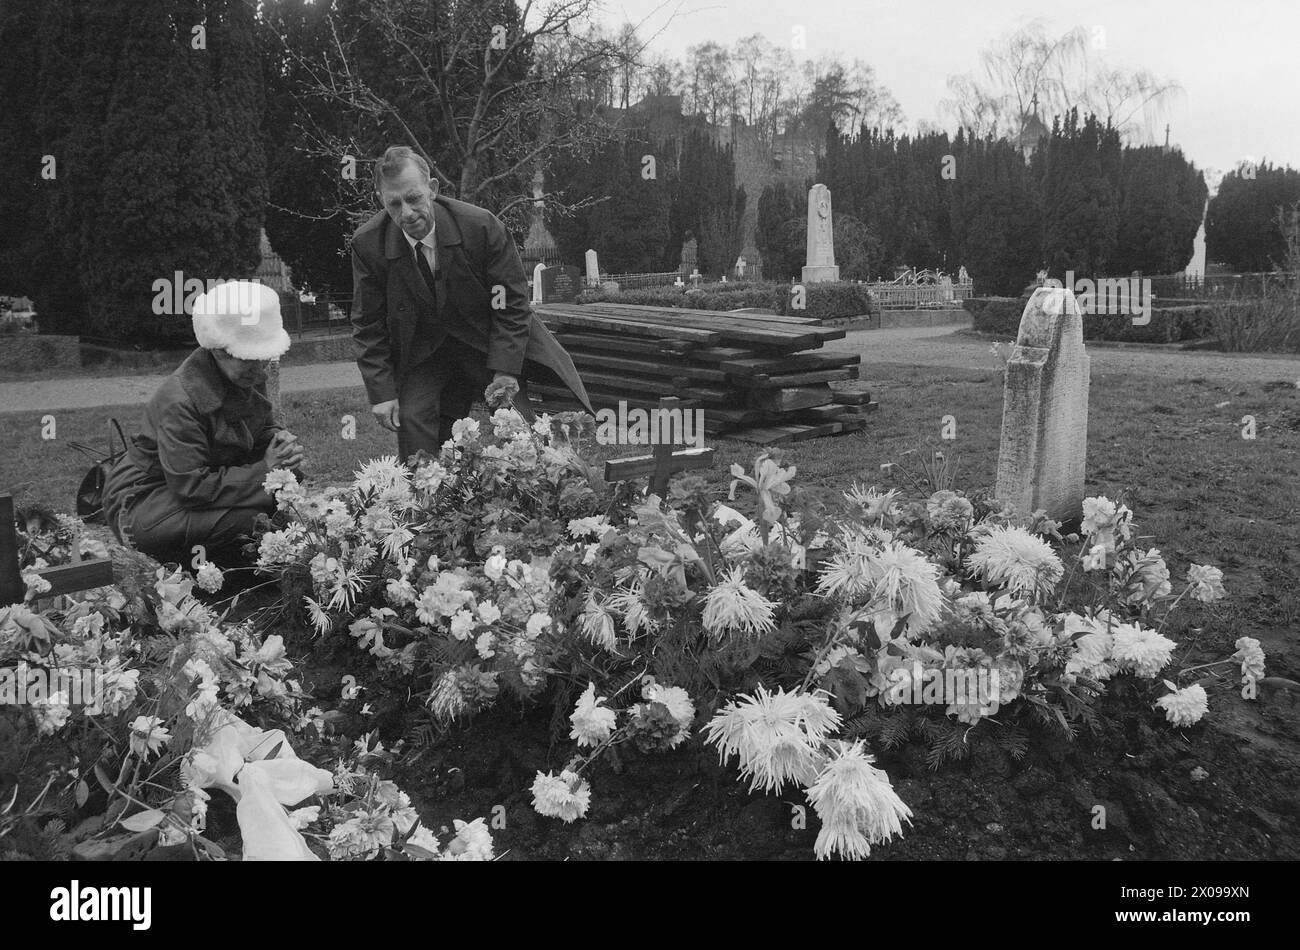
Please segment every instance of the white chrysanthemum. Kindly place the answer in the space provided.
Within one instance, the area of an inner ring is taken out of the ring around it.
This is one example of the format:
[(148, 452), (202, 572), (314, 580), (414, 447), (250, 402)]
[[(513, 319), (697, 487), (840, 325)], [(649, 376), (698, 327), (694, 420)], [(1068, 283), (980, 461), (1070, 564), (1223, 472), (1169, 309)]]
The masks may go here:
[(1141, 678), (1154, 678), (1169, 662), (1176, 643), (1153, 630), (1144, 628), (1137, 624), (1123, 624), (1114, 629), (1112, 648), (1112, 657), (1121, 667), (1130, 669)]
[(1210, 603), (1224, 598), (1226, 594), (1223, 584), (1223, 575), (1221, 570), (1212, 566), (1204, 566), (1193, 564), (1189, 568), (1187, 574), (1187, 580), (1191, 588), (1190, 592), (1193, 599), (1206, 603)]
[(902, 820), (910, 820), (912, 813), (894, 791), (886, 773), (873, 765), (873, 757), (863, 752), (863, 741), (850, 744), (840, 741), (836, 752), (805, 793), (822, 823), (815, 847), (817, 859), (824, 859), (835, 853), (851, 859), (866, 858), (870, 853), (870, 846), (902, 834)]
[(440, 845), (435, 834), (425, 826), (421, 824), (409, 835), (404, 843), (404, 847), (409, 846), (419, 849), (428, 855), (414, 854), (408, 851), (407, 855), (413, 860), (417, 861), (442, 859)]
[(571, 536), (578, 539), (587, 538), (600, 539), (611, 527), (607, 518), (603, 515), (572, 519), (568, 522), (568, 530)]
[(670, 748), (674, 748), (688, 737), (694, 721), (696, 711), (695, 706), (688, 692), (681, 687), (669, 686), (648, 682), (643, 686), (642, 695), (647, 702), (659, 702), (665, 706), (678, 724), (679, 730), (669, 743)]
[(1208, 710), (1208, 697), (1203, 687), (1198, 684), (1169, 693), (1157, 699), (1156, 705), (1164, 709), (1167, 721), (1177, 727), (1191, 726), (1200, 721)]
[(604, 697), (595, 697), (595, 683), (589, 683), (588, 687), (578, 699), (570, 719), (572, 726), (570, 738), (575, 739), (579, 747), (596, 746), (608, 739), (614, 729), (616, 721), (616, 714), (615, 710), (599, 705), (605, 701)]
[(276, 500), (278, 508), (283, 509), (296, 502), (305, 501), (306, 497), (295, 475), (290, 470), (278, 468), (270, 470), (264, 480), (262, 487), (265, 492)]
[(634, 637), (644, 632), (656, 632), (660, 623), (650, 616), (649, 609), (642, 598), (642, 588), (639, 582), (628, 588), (621, 588), (613, 592), (604, 603), (608, 609), (621, 611), (627, 631)]
[(879, 547), (881, 541), (874, 536), (854, 529), (846, 529), (837, 540), (837, 549), (819, 570), (818, 592), (827, 596), (840, 597), (852, 602), (870, 593), (874, 586), (869, 560)]
[(596, 600), (594, 589), (588, 591), (581, 619), (582, 634), (594, 644), (604, 649), (612, 651), (616, 645), (616, 634), (613, 614), (606, 605)]
[(411, 474), (398, 460), (395, 454), (365, 461), (354, 475), (354, 487), (361, 491), (381, 491), (399, 486), (409, 487)]
[(572, 771), (564, 770), (558, 777), (538, 771), (531, 789), (534, 809), (543, 816), (559, 818), (568, 824), (585, 815), (590, 805), (591, 789), (589, 783)]
[(1257, 681), (1263, 677), (1265, 672), (1265, 654), (1258, 639), (1243, 636), (1235, 641), (1236, 650), (1232, 656), (1234, 660), (1240, 661), (1243, 683), (1249, 680)]
[(440, 572), (433, 585), (427, 586), (420, 595), (416, 605), (418, 618), (422, 623), (435, 624), (443, 617), (452, 616), (472, 599), (472, 592), (463, 589), (470, 576), (462, 570)]
[(453, 823), (456, 833), (441, 859), (459, 861), (492, 861), (495, 856), (492, 836), (483, 818), (478, 818), (471, 822), (455, 819)]
[(966, 559), (966, 566), (992, 585), (1005, 588), (1016, 595), (1036, 596), (1051, 591), (1065, 573), (1062, 563), (1049, 544), (1020, 526), (1000, 526), (992, 529), (977, 541), (975, 551)]
[(891, 541), (867, 556), (868, 569), (873, 582), (872, 607), (892, 614), (895, 618), (908, 617), (905, 633), (909, 638), (925, 632), (939, 619), (947, 603), (938, 583), (939, 568), (919, 552), (900, 541)]
[(867, 522), (872, 523), (881, 519), (891, 512), (895, 501), (899, 494), (899, 490), (895, 489), (883, 493), (876, 490), (874, 486), (866, 488), (855, 482), (849, 491), (843, 492), (843, 497), (852, 504), (858, 505), (864, 509)]
[(775, 630), (774, 613), (777, 605), (750, 588), (744, 582), (744, 565), (736, 565), (727, 572), (716, 586), (709, 590), (705, 598), (702, 621), (707, 631), (717, 639), (734, 630), (751, 636)]
[(751, 790), (761, 787), (766, 791), (778, 791), (789, 781), (805, 784), (813, 780), (820, 769), (822, 754), (820, 750), (827, 738), (842, 723), (839, 714), (827, 704), (824, 693), (785, 692), (782, 688), (771, 694), (760, 684), (755, 693), (730, 702), (705, 727), (706, 741), (719, 747), (720, 762), (724, 763), (733, 755), (737, 755), (742, 774), (751, 778)]
[(525, 626), (525, 635), (528, 639), (532, 640), (537, 638), (551, 626), (553, 621), (551, 616), (547, 613), (535, 612), (529, 616)]

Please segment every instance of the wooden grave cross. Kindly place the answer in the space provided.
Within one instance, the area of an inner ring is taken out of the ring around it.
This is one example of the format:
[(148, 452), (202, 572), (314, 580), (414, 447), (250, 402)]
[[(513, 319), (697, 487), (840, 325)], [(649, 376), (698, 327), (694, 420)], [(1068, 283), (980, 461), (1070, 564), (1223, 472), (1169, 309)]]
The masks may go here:
[[(115, 581), (112, 559), (81, 560), (79, 535), (72, 540), (72, 563), (42, 570), (38, 574), (51, 585), (50, 590), (40, 595), (40, 599), (51, 598), (74, 592), (112, 585)], [(21, 575), (13, 499), (9, 493), (0, 494), (0, 608), (24, 603), (26, 588)]]
[[(708, 447), (674, 450), (674, 442), (661, 442), (653, 446), (652, 454), (605, 461), (604, 477), (606, 482), (615, 482), (650, 476), (648, 493), (658, 495), (666, 504), (668, 486), (671, 478), (676, 473), (689, 470), (712, 467), (714, 448)], [(685, 408), (682, 400), (675, 396), (660, 398), (658, 410), (661, 419), (666, 418), (665, 414), (677, 409), (680, 414), (690, 410)], [(662, 434), (666, 425), (656, 424), (650, 428)], [(680, 433), (680, 428), (672, 427), (674, 440)]]

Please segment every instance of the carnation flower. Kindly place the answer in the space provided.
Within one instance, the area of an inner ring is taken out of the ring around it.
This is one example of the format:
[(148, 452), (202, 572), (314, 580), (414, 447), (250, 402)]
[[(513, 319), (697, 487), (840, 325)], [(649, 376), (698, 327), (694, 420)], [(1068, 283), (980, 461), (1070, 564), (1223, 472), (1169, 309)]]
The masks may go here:
[(841, 725), (840, 715), (826, 703), (826, 693), (785, 692), (782, 688), (771, 694), (760, 684), (755, 693), (730, 702), (705, 727), (706, 741), (719, 747), (720, 762), (724, 763), (733, 755), (737, 755), (742, 775), (751, 777), (751, 790), (761, 787), (766, 791), (777, 791), (788, 781), (807, 783), (813, 780), (820, 769), (822, 754), (820, 750), (830, 733)]
[(765, 633), (775, 629), (774, 616), (775, 604), (747, 586), (744, 581), (744, 565), (736, 565), (730, 569), (716, 585), (706, 594), (702, 620), (705, 627), (716, 639), (735, 630), (748, 635)]
[(885, 772), (873, 766), (874, 758), (864, 752), (862, 739), (850, 744), (840, 741), (837, 750), (805, 792), (823, 825), (814, 847), (819, 861), (835, 853), (851, 859), (865, 858), (870, 854), (870, 846), (902, 834), (901, 820), (910, 820), (912, 813), (894, 791)]
[(935, 530), (958, 528), (973, 518), (974, 512), (972, 504), (965, 498), (949, 490), (940, 490), (931, 495), (926, 502), (927, 514)]
[(496, 636), (490, 632), (483, 632), (476, 640), (475, 647), (478, 654), (482, 659), (488, 659), (495, 655), (495, 651), (493, 648), (496, 644), (497, 640)]
[(320, 806), (309, 806), (290, 811), (288, 817), (291, 826), (295, 831), (300, 831), (319, 820)]
[(1188, 687), (1176, 690), (1157, 699), (1156, 705), (1164, 709), (1167, 721), (1177, 727), (1184, 727), (1193, 725), (1201, 720), (1208, 710), (1208, 700), (1206, 692), (1201, 685), (1195, 684)]
[(467, 417), (458, 420), (453, 424), (452, 435), (452, 440), (456, 446), (462, 446), (479, 438), (480, 428), (478, 421), (472, 418)]
[(491, 861), (495, 858), (492, 836), (483, 818), (478, 818), (471, 822), (456, 819), (452, 822), (457, 833), (442, 856), (442, 860), (469, 861)]
[(1072, 639), (1074, 652), (1066, 664), (1065, 671), (1068, 676), (1081, 675), (1099, 682), (1104, 682), (1116, 673), (1116, 664), (1112, 662), (1113, 636), (1106, 628), (1105, 623), (1073, 613), (1065, 616), (1064, 634)]
[(590, 804), (591, 789), (588, 782), (572, 771), (564, 770), (558, 777), (538, 771), (531, 789), (534, 809), (543, 816), (559, 818), (568, 823), (585, 816)]
[(440, 845), (435, 834), (424, 826), (420, 825), (408, 836), (404, 843), (404, 848), (415, 848), (427, 853), (422, 855), (407, 851), (407, 855), (414, 860), (432, 860), (441, 858)]
[(1053, 589), (1063, 576), (1064, 568), (1059, 558), (1047, 543), (1020, 526), (1001, 526), (993, 528), (977, 541), (975, 551), (966, 559), (966, 566), (993, 586), (1004, 587), (1013, 594), (1030, 596), (1044, 594)]
[(434, 584), (425, 588), (417, 602), (417, 617), (422, 623), (435, 624), (444, 616), (450, 616), (472, 599), (472, 592), (463, 589), (470, 577), (465, 571), (440, 571)]
[(1187, 580), (1191, 588), (1190, 593), (1193, 598), (1204, 603), (1210, 603), (1226, 597), (1226, 593), (1223, 586), (1223, 575), (1221, 570), (1212, 566), (1203, 566), (1192, 564), (1189, 568), (1187, 574)]
[(392, 819), (385, 814), (362, 814), (335, 826), (325, 844), (331, 858), (338, 860), (368, 860), (392, 843), (396, 828)]
[(302, 490), (296, 477), (291, 470), (280, 468), (270, 470), (264, 481), (262, 487), (265, 492), (276, 500), (278, 509), (283, 510), (289, 506), (305, 499), (305, 494)]
[(38, 698), (30, 705), (37, 724), (38, 730), (41, 735), (51, 735), (64, 727), (71, 716), (71, 711), (68, 694), (62, 690), (47, 698)]
[(209, 593), (215, 593), (220, 590), (224, 582), (223, 572), (214, 564), (210, 562), (204, 562), (196, 573), (196, 583), (200, 588)]
[(1250, 681), (1257, 681), (1264, 676), (1265, 668), (1265, 654), (1258, 639), (1243, 636), (1235, 641), (1236, 650), (1232, 656), (1233, 660), (1240, 661), (1243, 683)]
[(422, 463), (416, 468), (412, 480), (412, 487), (419, 491), (429, 494), (436, 493), (448, 477), (446, 469), (436, 461)]
[(1116, 569), (1123, 602), (1132, 605), (1144, 605), (1170, 594), (1172, 588), (1168, 568), (1158, 549), (1151, 548), (1144, 555), (1134, 551), (1128, 552)]
[(541, 635), (552, 623), (552, 618), (549, 614), (537, 612), (530, 615), (526, 623), (525, 634), (528, 639), (535, 639)]
[(451, 616), (450, 629), (452, 636), (461, 641), (469, 639), (478, 622), (475, 617), (474, 613), (466, 609), (461, 609)]
[(600, 705), (606, 698), (595, 696), (595, 684), (590, 682), (588, 687), (579, 698), (570, 717), (572, 728), (570, 738), (575, 739), (579, 747), (596, 746), (608, 739), (612, 732), (616, 722), (616, 711)]
[(1117, 627), (1113, 633), (1112, 656), (1118, 664), (1130, 668), (1138, 676), (1144, 678), (1154, 678), (1169, 662), (1176, 643), (1153, 630), (1143, 628), (1137, 624), (1125, 624)]
[(678, 731), (668, 742), (669, 748), (674, 748), (688, 737), (695, 718), (695, 706), (686, 690), (680, 687), (663, 685), (648, 681), (642, 688), (642, 697), (650, 703), (657, 702), (666, 707), (678, 726)]

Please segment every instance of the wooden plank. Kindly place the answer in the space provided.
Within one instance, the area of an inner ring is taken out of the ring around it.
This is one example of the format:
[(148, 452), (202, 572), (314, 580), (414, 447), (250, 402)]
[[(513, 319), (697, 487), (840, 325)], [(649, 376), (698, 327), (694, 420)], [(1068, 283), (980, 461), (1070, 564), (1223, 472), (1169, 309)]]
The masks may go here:
[(829, 404), (833, 401), (833, 394), (827, 385), (815, 386), (756, 391), (749, 393), (747, 403), (750, 408), (761, 409), (778, 412), (785, 412)]
[(817, 423), (831, 421), (841, 421), (850, 416), (854, 407), (833, 403), (821, 406), (811, 407), (793, 412), (791, 421), (796, 421), (810, 423)]
[(669, 309), (686, 313), (740, 313), (748, 320), (762, 320), (772, 324), (787, 324), (791, 326), (806, 326), (820, 324), (817, 317), (794, 317), (780, 313), (757, 313), (753, 307), (743, 307), (734, 311), (710, 311), (697, 307), (654, 307), (654, 304), (624, 304), (616, 303), (611, 300), (603, 300), (598, 304), (587, 304), (602, 307), (615, 307), (632, 311), (649, 307), (656, 309)]
[(13, 500), (9, 493), (0, 494), (0, 608), (15, 604), (21, 604), (24, 600), (26, 589), (21, 577), (17, 536)]
[(761, 349), (756, 347), (712, 346), (696, 348), (691, 354), (692, 359), (700, 361), (720, 363), (725, 360), (738, 360), (756, 358), (762, 358)]
[(591, 367), (597, 370), (619, 370), (634, 374), (676, 377), (685, 377), (693, 382), (712, 383), (726, 383), (729, 375), (718, 369), (693, 365), (682, 359), (669, 363), (648, 359), (628, 359), (605, 354), (588, 353), (578, 350), (569, 350), (570, 355), (578, 368)]
[(758, 326), (749, 321), (743, 321), (706, 311), (691, 311), (668, 308), (643, 308), (611, 310), (611, 305), (589, 304), (582, 308), (589, 311), (591, 319), (606, 318), (611, 322), (606, 326), (617, 326), (620, 321), (634, 321), (644, 324), (655, 324), (677, 328), (717, 332), (720, 339), (804, 348), (816, 342), (843, 338), (847, 331), (823, 328), (780, 326)]
[(837, 422), (814, 425), (783, 425), (748, 429), (733, 433), (728, 437), (736, 440), (760, 444), (774, 444), (786, 442), (796, 442), (824, 436), (838, 434), (842, 429), (842, 424)]
[(747, 387), (759, 389), (791, 387), (847, 380), (855, 377), (854, 367), (842, 367), (837, 369), (830, 369), (770, 376), (763, 374), (745, 377), (740, 380)]
[(581, 333), (561, 331), (554, 334), (559, 342), (568, 350), (579, 349), (635, 353), (656, 356), (685, 355), (694, 350), (697, 345), (688, 341), (666, 339), (654, 340), (629, 339), (624, 335), (589, 333)]
[(738, 375), (779, 374), (792, 372), (830, 369), (859, 364), (861, 359), (860, 354), (828, 352), (809, 352), (792, 354), (776, 357), (758, 357), (723, 359), (718, 364), (718, 369)]
[[(655, 470), (655, 456), (651, 454), (623, 459), (605, 461), (604, 481), (610, 482), (623, 481), (652, 475)], [(673, 465), (677, 471), (712, 467), (714, 451), (713, 447), (682, 449), (673, 453)]]
[(876, 411), (879, 407), (879, 403), (874, 401), (862, 405), (848, 406), (843, 407), (850, 417), (863, 416)]
[(585, 307), (555, 304), (551, 305), (534, 306), (533, 310), (548, 327), (572, 327), (601, 330), (605, 332), (650, 338), (684, 340), (704, 345), (720, 343), (722, 335), (715, 331), (682, 326), (671, 326), (660, 321), (650, 322), (618, 318), (596, 313), (584, 313)]
[(665, 379), (650, 377), (638, 377), (583, 371), (581, 376), (585, 384), (617, 393), (629, 394), (634, 397), (646, 393), (658, 395), (674, 395), (722, 404), (733, 403), (738, 399), (736, 393), (727, 389), (692, 384), (682, 385), (672, 379)]
[(871, 401), (870, 393), (865, 391), (835, 390), (834, 395), (834, 401), (841, 404), (850, 405), (859, 405), (867, 403)]
[(112, 560), (102, 558), (58, 566), (40, 572), (40, 576), (51, 584), (50, 590), (40, 595), (44, 599), (74, 592), (112, 585), (115, 581)]
[(818, 320), (807, 318), (787, 318), (775, 315), (746, 314), (735, 315), (728, 311), (722, 311), (686, 308), (673, 308), (639, 305), (608, 303), (602, 302), (586, 306), (605, 312), (626, 314), (637, 319), (645, 319), (647, 314), (684, 318), (690, 320), (698, 319), (717, 326), (728, 326), (739, 325), (792, 332), (812, 331), (821, 334), (840, 332), (835, 328), (823, 327)]

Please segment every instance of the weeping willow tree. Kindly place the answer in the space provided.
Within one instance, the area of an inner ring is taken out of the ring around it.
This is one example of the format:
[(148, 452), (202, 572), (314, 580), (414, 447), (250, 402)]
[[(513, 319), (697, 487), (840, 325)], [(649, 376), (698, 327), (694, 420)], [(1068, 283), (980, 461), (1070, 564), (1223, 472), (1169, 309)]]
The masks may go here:
[(949, 77), (947, 83), (951, 96), (939, 102), (941, 111), (977, 136), (1008, 137), (1026, 151), (1036, 146), (1039, 138), (1049, 132), (1053, 118), (1077, 109), (1080, 114), (1094, 114), (1130, 144), (1153, 144), (1155, 132), (1172, 98), (1182, 91), (1178, 85), (1143, 69), (1129, 71), (1108, 66), (1102, 56), (1106, 39), (1101, 27), (1087, 28), (1079, 25), (1056, 37), (1050, 36), (1041, 21), (1036, 20), (982, 50), (979, 70)]

